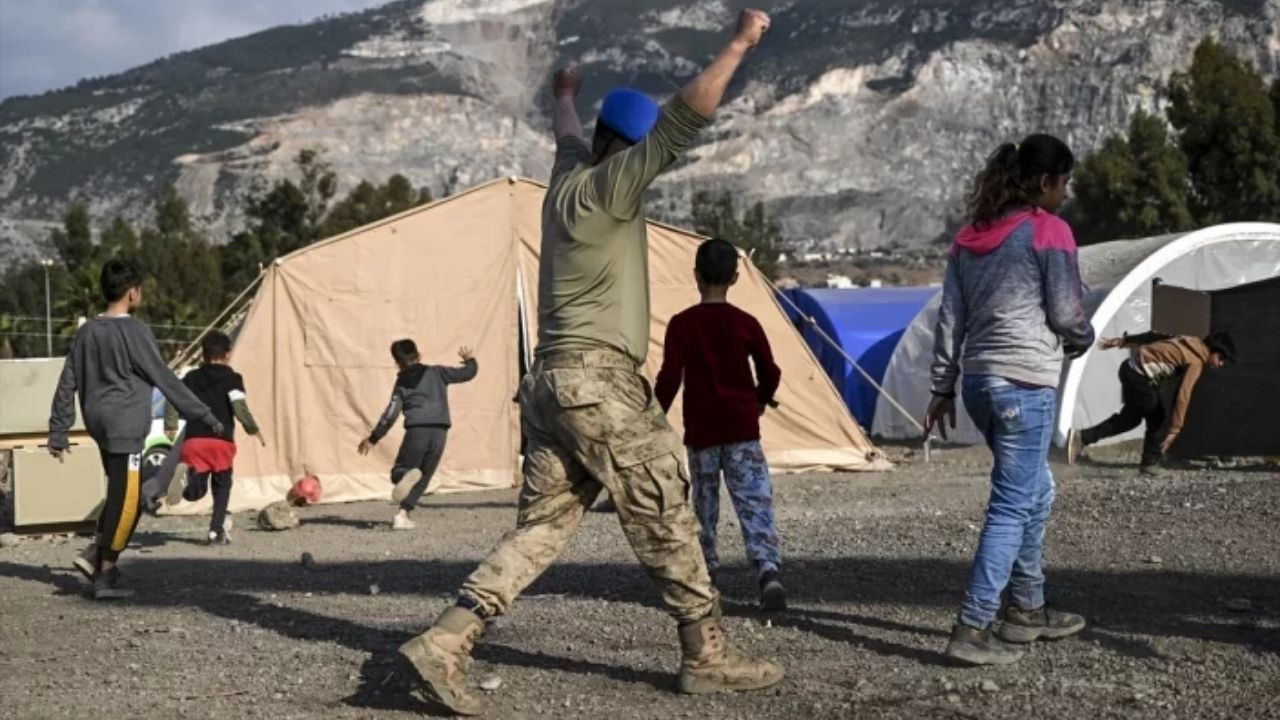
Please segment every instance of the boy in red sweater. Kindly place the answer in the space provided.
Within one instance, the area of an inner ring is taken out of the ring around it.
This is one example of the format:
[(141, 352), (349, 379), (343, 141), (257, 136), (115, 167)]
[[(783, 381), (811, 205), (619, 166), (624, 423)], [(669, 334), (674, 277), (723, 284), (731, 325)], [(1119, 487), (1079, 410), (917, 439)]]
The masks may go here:
[(771, 480), (761, 445), (758, 419), (772, 402), (780, 380), (780, 369), (775, 365), (765, 333), (755, 318), (727, 302), (728, 289), (738, 280), (738, 250), (722, 238), (705, 241), (697, 251), (694, 273), (702, 302), (674, 316), (667, 327), (663, 363), (655, 385), (655, 396), (667, 411), (683, 381), (685, 388), (683, 415), (695, 510), (701, 524), (700, 542), (714, 583), (719, 565), (716, 547), (721, 472), (740, 522), (747, 555), (757, 566), (762, 608), (769, 610), (786, 609), (785, 591), (780, 580), (780, 545), (774, 522)]

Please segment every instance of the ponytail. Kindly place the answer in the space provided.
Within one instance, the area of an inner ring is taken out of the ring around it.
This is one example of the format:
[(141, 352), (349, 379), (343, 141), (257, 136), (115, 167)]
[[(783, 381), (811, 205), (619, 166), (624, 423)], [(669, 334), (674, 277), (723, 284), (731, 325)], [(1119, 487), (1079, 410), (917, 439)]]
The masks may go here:
[(1040, 180), (1045, 174), (1055, 179), (1071, 172), (1075, 163), (1074, 155), (1064, 142), (1053, 136), (1044, 134), (1032, 134), (1019, 143), (1004, 143), (988, 157), (985, 168), (977, 174), (966, 203), (970, 221), (976, 226), (988, 225), (1012, 209), (1033, 204), (1040, 194)]

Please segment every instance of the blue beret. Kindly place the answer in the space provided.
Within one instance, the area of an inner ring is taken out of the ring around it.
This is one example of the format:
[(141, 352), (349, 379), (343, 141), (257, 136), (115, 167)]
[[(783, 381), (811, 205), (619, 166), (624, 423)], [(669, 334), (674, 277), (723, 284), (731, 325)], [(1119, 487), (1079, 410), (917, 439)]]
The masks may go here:
[(619, 87), (610, 91), (604, 98), (598, 120), (631, 144), (637, 143), (646, 136), (656, 122), (659, 114), (659, 106), (655, 101), (645, 94), (629, 88)]

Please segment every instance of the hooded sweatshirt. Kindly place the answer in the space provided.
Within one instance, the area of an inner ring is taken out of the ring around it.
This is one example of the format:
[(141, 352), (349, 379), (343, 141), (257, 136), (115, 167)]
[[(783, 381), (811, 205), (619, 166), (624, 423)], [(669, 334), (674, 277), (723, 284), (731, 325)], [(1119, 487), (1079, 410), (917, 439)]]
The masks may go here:
[(1058, 385), (1064, 354), (1075, 358), (1084, 353), (1094, 341), (1094, 332), (1083, 307), (1083, 291), (1073, 234), (1066, 222), (1052, 214), (1039, 209), (1016, 211), (984, 227), (967, 226), (958, 233), (950, 251), (936, 327), (931, 381), (934, 394), (954, 395), (958, 374), (995, 375), (1014, 382), (1051, 388)]
[[(235, 420), (239, 420), (249, 435), (256, 435), (260, 430), (248, 407), (243, 377), (226, 364), (208, 363), (186, 374), (182, 381), (196, 396), (209, 407), (222, 426), (221, 432), (199, 419), (189, 421), (185, 430), (185, 438), (216, 438), (234, 443)], [(165, 431), (178, 430), (178, 413), (172, 404), (167, 404), (165, 418)]]
[(402, 411), (405, 417), (404, 427), (431, 426), (449, 428), (451, 423), (447, 391), (448, 384), (467, 382), (476, 376), (478, 367), (476, 360), (472, 358), (465, 361), (462, 367), (449, 367), (430, 365), (414, 364), (399, 372), (390, 400), (368, 438), (375, 445), (391, 428)]

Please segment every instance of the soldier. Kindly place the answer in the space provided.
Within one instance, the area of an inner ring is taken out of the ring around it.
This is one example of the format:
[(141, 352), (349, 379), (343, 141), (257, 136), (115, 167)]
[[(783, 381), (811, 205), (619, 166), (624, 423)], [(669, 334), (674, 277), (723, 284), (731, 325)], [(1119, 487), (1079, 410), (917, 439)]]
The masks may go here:
[(739, 18), (735, 35), (712, 62), (662, 108), (642, 93), (619, 87), (604, 98), (591, 145), (585, 139), (574, 105), (582, 80), (574, 67), (554, 76), (556, 156), (543, 208), (539, 297), (539, 343), (533, 369), (522, 381), (519, 397), (527, 445), (516, 527), (465, 582), (458, 599), (429, 630), (399, 648), (427, 698), (458, 714), (478, 714), (481, 705), (465, 688), (470, 651), (486, 620), (506, 612), (519, 594), (559, 556), (602, 487), (612, 495), (623, 531), (678, 623), (682, 655), (678, 686), (683, 693), (757, 689), (777, 684), (784, 672), (778, 664), (753, 660), (728, 645), (719, 623), (718, 596), (711, 583), (699, 543), (699, 524), (688, 502), (689, 478), (681, 457), (683, 448), (641, 370), (649, 340), (648, 244), (641, 197), (659, 173), (672, 164), (709, 120), (746, 53), (757, 44), (771, 23), (764, 12), (746, 9)]

